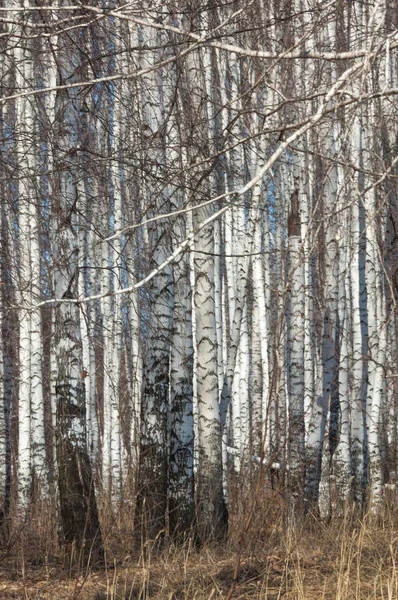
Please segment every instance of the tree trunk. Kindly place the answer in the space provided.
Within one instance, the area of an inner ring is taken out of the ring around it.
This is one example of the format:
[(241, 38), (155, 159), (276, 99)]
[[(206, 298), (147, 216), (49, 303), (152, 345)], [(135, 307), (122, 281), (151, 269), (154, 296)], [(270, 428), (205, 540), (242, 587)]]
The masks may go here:
[[(56, 117), (54, 155), (54, 167), (55, 173), (52, 185), (53, 246), (54, 272), (54, 290), (56, 298), (64, 300), (56, 306), (54, 332), (57, 373), (56, 384), (56, 448), (60, 512), (63, 540), (75, 544), (86, 560), (99, 557), (102, 545), (93, 478), (87, 445), (85, 390), (83, 375), (83, 356), (80, 326), (80, 311), (77, 303), (80, 253), (79, 243), (78, 192), (78, 182), (82, 174), (77, 165), (77, 154), (85, 149), (86, 119), (79, 87), (57, 91), (55, 106)], [(83, 57), (80, 51), (82, 40), (79, 30), (66, 36), (59, 35), (58, 44), (59, 84), (78, 82), (79, 68)]]

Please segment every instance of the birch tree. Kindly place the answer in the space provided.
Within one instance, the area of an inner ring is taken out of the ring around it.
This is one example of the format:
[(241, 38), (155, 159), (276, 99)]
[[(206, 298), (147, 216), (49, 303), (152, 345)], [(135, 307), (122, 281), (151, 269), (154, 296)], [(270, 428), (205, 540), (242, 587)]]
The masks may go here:
[[(139, 489), (139, 518), (142, 524), (145, 539), (154, 539), (158, 533), (165, 530), (168, 492), (168, 424), (170, 381), (170, 346), (173, 317), (173, 268), (169, 266), (162, 270), (150, 283), (148, 292), (150, 297), (147, 344), (144, 360), (145, 378), (141, 410), (140, 462)], [(143, 132), (147, 142), (143, 149), (147, 160), (152, 163), (143, 187), (147, 194), (146, 203), (149, 216), (170, 211), (169, 189), (161, 183), (165, 178), (166, 159), (165, 148), (165, 115), (170, 106), (167, 101), (166, 80), (161, 77), (163, 71), (154, 71), (143, 79), (141, 93), (141, 113)], [(161, 223), (148, 224), (148, 248), (151, 268), (155, 268), (164, 262), (171, 252), (171, 235), (169, 222), (165, 220)], [(149, 53), (144, 47), (161, 45), (163, 36), (150, 29), (142, 31), (143, 39), (142, 66), (151, 66), (159, 56), (156, 51)], [(151, 162), (151, 153), (154, 158)]]
[[(85, 390), (83, 377), (82, 346), (79, 308), (77, 304), (67, 302), (78, 297), (79, 259), (79, 220), (77, 214), (79, 199), (79, 179), (82, 175), (77, 158), (78, 153), (84, 151), (86, 119), (78, 86), (57, 92), (55, 103), (55, 139), (53, 148), (55, 172), (52, 184), (52, 207), (53, 231), (52, 248), (54, 263), (54, 294), (60, 301), (55, 310), (54, 337), (57, 369), (56, 392), (56, 441), (58, 481), (62, 530), (64, 538), (69, 543), (74, 542), (83, 549), (87, 557), (93, 552), (98, 553), (102, 545), (96, 502), (93, 476), (87, 449)], [(66, 36), (58, 36), (58, 80), (60, 85), (78, 81), (83, 53), (82, 38), (77, 31), (72, 37), (72, 44)]]
[(299, 189), (294, 189), (291, 196), (291, 205), (288, 224), (289, 246), (289, 266), (290, 296), (287, 311), (288, 363), (289, 439), (289, 466), (290, 486), (292, 495), (296, 500), (302, 497), (303, 489), (305, 456), (304, 435), (304, 343), (303, 335), (304, 325), (304, 269), (302, 252), (301, 231), (299, 208)]
[[(43, 6), (11, 1), (5, 3), (0, 43), (6, 57), (1, 66), (2, 204), (0, 239), (1, 252), (0, 403), (4, 397), (4, 418), (0, 417), (0, 492), (7, 510), (10, 490), (18, 490), (17, 506), (27, 510), (35, 485), (48, 497), (47, 483), (55, 437), (61, 523), (66, 541), (100, 545), (96, 497), (101, 507), (121, 508), (127, 498), (136, 498), (137, 542), (159, 539), (167, 533), (222, 539), (226, 532), (229, 485), (237, 481), (244, 496), (253, 461), (276, 466), (281, 485), (288, 484), (290, 503), (299, 508), (304, 500), (325, 517), (351, 499), (362, 505), (369, 491), (378, 509), (385, 485), (396, 480), (397, 280), (395, 271), (397, 218), (394, 102), (397, 91), (397, 43), (394, 8), (386, 3), (255, 0), (247, 5), (172, 5)], [(11, 470), (11, 445), (18, 471)], [(56, 435), (43, 429), (50, 420)], [(11, 420), (11, 398), (18, 397)]]

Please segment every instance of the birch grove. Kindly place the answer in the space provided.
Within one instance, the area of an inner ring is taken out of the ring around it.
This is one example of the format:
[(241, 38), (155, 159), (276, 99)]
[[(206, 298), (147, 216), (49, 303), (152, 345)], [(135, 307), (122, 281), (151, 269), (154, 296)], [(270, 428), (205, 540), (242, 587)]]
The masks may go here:
[(2, 143), (0, 237), (0, 516), (12, 523), (28, 518), (38, 498), (56, 508), (61, 541), (101, 550), (101, 519), (129, 504), (137, 544), (192, 534), (199, 540), (222, 540), (228, 532), (228, 515), (237, 487), (244, 498), (252, 477), (260, 477), (262, 491), (277, 487), (293, 510), (327, 517), (339, 513), (347, 503), (380, 509), (387, 486), (394, 491), (398, 466), (396, 412), (398, 408), (397, 249), (398, 212), (397, 179), (398, 8), (392, 2), (360, 0), (331, 2), (259, 0), (223, 4), (198, 2), (75, 4), (4, 0), (1, 5), (0, 125)]

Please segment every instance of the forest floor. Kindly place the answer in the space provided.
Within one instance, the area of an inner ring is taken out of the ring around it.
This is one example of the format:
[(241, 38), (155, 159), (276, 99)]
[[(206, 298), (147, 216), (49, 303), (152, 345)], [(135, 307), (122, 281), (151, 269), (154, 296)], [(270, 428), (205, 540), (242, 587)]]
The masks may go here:
[(283, 515), (268, 510), (268, 519), (260, 523), (257, 518), (231, 518), (229, 541), (224, 544), (194, 548), (189, 542), (178, 548), (171, 544), (156, 552), (148, 545), (144, 556), (133, 558), (124, 548), (121, 536), (117, 541), (109, 536), (106, 566), (98, 569), (69, 567), (60, 555), (53, 557), (43, 555), (43, 541), (26, 536), (23, 542), (0, 552), (0, 600), (16, 599), (33, 600), (280, 600), (398, 600), (398, 530), (395, 509), (377, 518), (371, 514), (355, 518), (350, 511), (327, 522), (315, 519), (292, 523)]

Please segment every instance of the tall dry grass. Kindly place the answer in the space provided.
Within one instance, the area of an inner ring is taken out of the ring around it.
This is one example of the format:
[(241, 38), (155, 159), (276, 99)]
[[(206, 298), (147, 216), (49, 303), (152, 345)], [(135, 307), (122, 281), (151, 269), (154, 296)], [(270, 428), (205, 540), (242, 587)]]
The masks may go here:
[(162, 548), (153, 540), (148, 540), (140, 553), (134, 544), (133, 505), (129, 502), (112, 512), (108, 506), (101, 506), (106, 561), (103, 568), (80, 567), (70, 551), (68, 555), (56, 542), (55, 514), (48, 520), (45, 506), (37, 506), (23, 523), (11, 530), (10, 541), (0, 549), (0, 600), (11, 598), (54, 600), (277, 600), (398, 600), (398, 512), (395, 505), (395, 498), (391, 495), (377, 514), (371, 511), (362, 514), (352, 506), (346, 506), (343, 511), (326, 522), (313, 515), (307, 516), (289, 511), (283, 490), (260, 489), (247, 486), (244, 491), (237, 489), (231, 491), (229, 538), (222, 544), (197, 547), (191, 537), (177, 545), (165, 533)]

